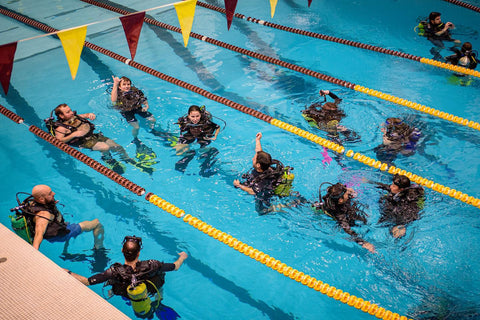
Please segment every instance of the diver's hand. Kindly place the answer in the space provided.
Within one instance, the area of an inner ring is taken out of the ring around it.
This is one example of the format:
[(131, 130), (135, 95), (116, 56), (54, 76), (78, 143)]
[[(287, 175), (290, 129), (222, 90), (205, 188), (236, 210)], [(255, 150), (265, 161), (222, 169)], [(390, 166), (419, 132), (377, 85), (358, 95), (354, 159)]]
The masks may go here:
[(362, 245), (362, 247), (366, 249), (372, 253), (376, 253), (375, 247), (371, 243), (365, 242)]

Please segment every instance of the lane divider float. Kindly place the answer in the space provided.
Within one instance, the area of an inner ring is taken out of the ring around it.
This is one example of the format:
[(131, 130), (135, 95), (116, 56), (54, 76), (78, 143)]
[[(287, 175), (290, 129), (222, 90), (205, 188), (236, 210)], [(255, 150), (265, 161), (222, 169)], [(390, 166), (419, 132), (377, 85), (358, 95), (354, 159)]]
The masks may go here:
[[(436, 60), (425, 58), (402, 52), (354, 41), (304, 30), (290, 27), (258, 19), (251, 17), (247, 17), (243, 14), (235, 13), (234, 16), (238, 18), (265, 26), (288, 32), (302, 35), (323, 40), (342, 44), (376, 52), (390, 55), (411, 60), (441, 68), (473, 76), (480, 78), (480, 72), (475, 70), (442, 62)], [(197, 1), (197, 5), (215, 11), (226, 14), (226, 9), (210, 4), (199, 1)]]
[(401, 316), (397, 313), (393, 313), (371, 302), (355, 296), (321, 281), (311, 276), (293, 268), (269, 255), (247, 244), (220, 230), (189, 214), (187, 214), (182, 210), (152, 193), (148, 193), (145, 197), (146, 200), (167, 212), (171, 214), (192, 226), (196, 229), (217, 240), (225, 244), (239, 252), (259, 262), (285, 276), (334, 299), (369, 314), (381, 319), (390, 320), (396, 319), (401, 320), (407, 320), (407, 316)]

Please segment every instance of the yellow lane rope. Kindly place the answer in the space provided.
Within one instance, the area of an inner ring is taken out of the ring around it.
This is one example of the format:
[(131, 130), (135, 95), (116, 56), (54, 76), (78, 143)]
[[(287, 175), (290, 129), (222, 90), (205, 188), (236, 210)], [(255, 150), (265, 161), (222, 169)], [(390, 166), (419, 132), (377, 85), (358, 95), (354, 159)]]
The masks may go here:
[(149, 202), (189, 224), (198, 230), (223, 243), (243, 254), (261, 263), (283, 275), (300, 283), (324, 294), (329, 297), (381, 319), (388, 320), (413, 320), (401, 315), (394, 313), (368, 301), (345, 292), (293, 268), (269, 255), (250, 246), (222, 231), (189, 214), (185, 215), (185, 211), (152, 193), (148, 193), (146, 198)]
[[(408, 177), (412, 181), (418, 184), (471, 205), (480, 208), (480, 199), (474, 197), (460, 191), (444, 186), (400, 168), (395, 167), (366, 156), (360, 153), (349, 150), (345, 154), (345, 155), (352, 158), (357, 161), (376, 169), (393, 174), (399, 173)], [(338, 153), (342, 155), (345, 151), (345, 148), (335, 143), (315, 135), (309, 132), (281, 121), (277, 119), (273, 119), (270, 123), (273, 125), (311, 141)]]
[(466, 119), (444, 112), (438, 110), (427, 106), (404, 99), (372, 89), (358, 85), (355, 85), (353, 89), (356, 91), (364, 93), (378, 98), (411, 108), (415, 110), (423, 112), (443, 119), (449, 121), (478, 130), (480, 130), (480, 123)]

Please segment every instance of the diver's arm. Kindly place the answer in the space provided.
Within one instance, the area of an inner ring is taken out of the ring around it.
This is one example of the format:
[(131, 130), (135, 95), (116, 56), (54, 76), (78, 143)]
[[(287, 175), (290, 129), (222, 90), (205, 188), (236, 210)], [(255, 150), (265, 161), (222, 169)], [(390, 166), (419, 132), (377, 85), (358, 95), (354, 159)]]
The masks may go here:
[(337, 104), (339, 104), (342, 100), (342, 99), (338, 97), (338, 96), (333, 93), (329, 91), (328, 95), (333, 99), (334, 99), (334, 103)]
[(149, 105), (147, 100), (146, 100), (141, 104), (143, 105), (142, 110), (144, 112), (145, 112), (149, 109)]
[(65, 271), (79, 281), (83, 284), (87, 286), (89, 285), (88, 279), (85, 277), (75, 273), (67, 269), (64, 269)]
[(64, 143), (68, 143), (71, 140), (75, 138), (84, 136), (86, 133), (82, 131), (79, 130), (71, 133), (69, 135), (68, 132), (69, 130), (63, 127), (59, 126), (59, 127), (55, 129), (55, 137), (59, 140)]
[(215, 131), (212, 137), (208, 139), (211, 140), (216, 140), (217, 137), (219, 133), (220, 129), (220, 127), (218, 127)]
[(180, 252), (179, 254), (179, 258), (174, 262), (175, 266), (175, 271), (179, 269), (183, 263), (186, 258), (187, 260), (188, 256), (185, 252)]
[(41, 211), (36, 214), (37, 216), (35, 219), (35, 234), (34, 239), (32, 245), (35, 249), (39, 250), (40, 245), (43, 240), (44, 234), (47, 228), (50, 221), (51, 214), (49, 212), (45, 211)]
[(117, 100), (118, 96), (118, 87), (120, 80), (120, 78), (113, 76), (112, 77), (114, 83), (113, 84), (111, 95), (111, 100), (114, 104)]
[(82, 118), (86, 118), (91, 120), (95, 120), (96, 116), (94, 113), (87, 113), (83, 114), (77, 115)]
[(263, 151), (262, 150), (261, 141), (262, 135), (261, 131), (260, 133), (259, 131), (256, 135), (256, 139), (255, 152)]
[(255, 195), (255, 193), (252, 188), (246, 186), (240, 183), (240, 182), (237, 178), (233, 183), (236, 188), (239, 188), (244, 191), (250, 194), (251, 195)]
[(454, 29), (454, 27), (453, 23), (449, 22), (447, 22), (446, 24), (445, 22), (444, 28), (434, 34), (437, 36), (439, 36), (443, 34), (448, 31), (449, 28)]
[(359, 237), (357, 233), (351, 229), (351, 228), (347, 221), (339, 221), (340, 225), (346, 233), (352, 236), (353, 241), (354, 241), (366, 249), (373, 253), (376, 253), (375, 248), (373, 245)]

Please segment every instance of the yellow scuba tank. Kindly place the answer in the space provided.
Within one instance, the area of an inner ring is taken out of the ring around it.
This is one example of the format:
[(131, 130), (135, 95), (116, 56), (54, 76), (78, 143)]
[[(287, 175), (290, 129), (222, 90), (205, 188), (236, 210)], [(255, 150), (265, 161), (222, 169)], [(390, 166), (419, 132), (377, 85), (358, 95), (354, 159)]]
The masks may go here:
[(428, 23), (425, 21), (421, 21), (414, 29), (415, 32), (420, 36), (426, 36), (425, 31), (425, 25)]
[(129, 285), (127, 288), (127, 293), (130, 300), (135, 313), (141, 315), (145, 315), (149, 313), (151, 309), (151, 300), (148, 296), (148, 292), (146, 284), (143, 281), (135, 286)]
[(280, 184), (274, 189), (274, 193), (279, 196), (282, 197), (286, 197), (290, 195), (290, 190), (291, 190), (295, 175), (291, 172), (290, 171), (291, 167), (285, 167), (284, 171), (281, 178)]

